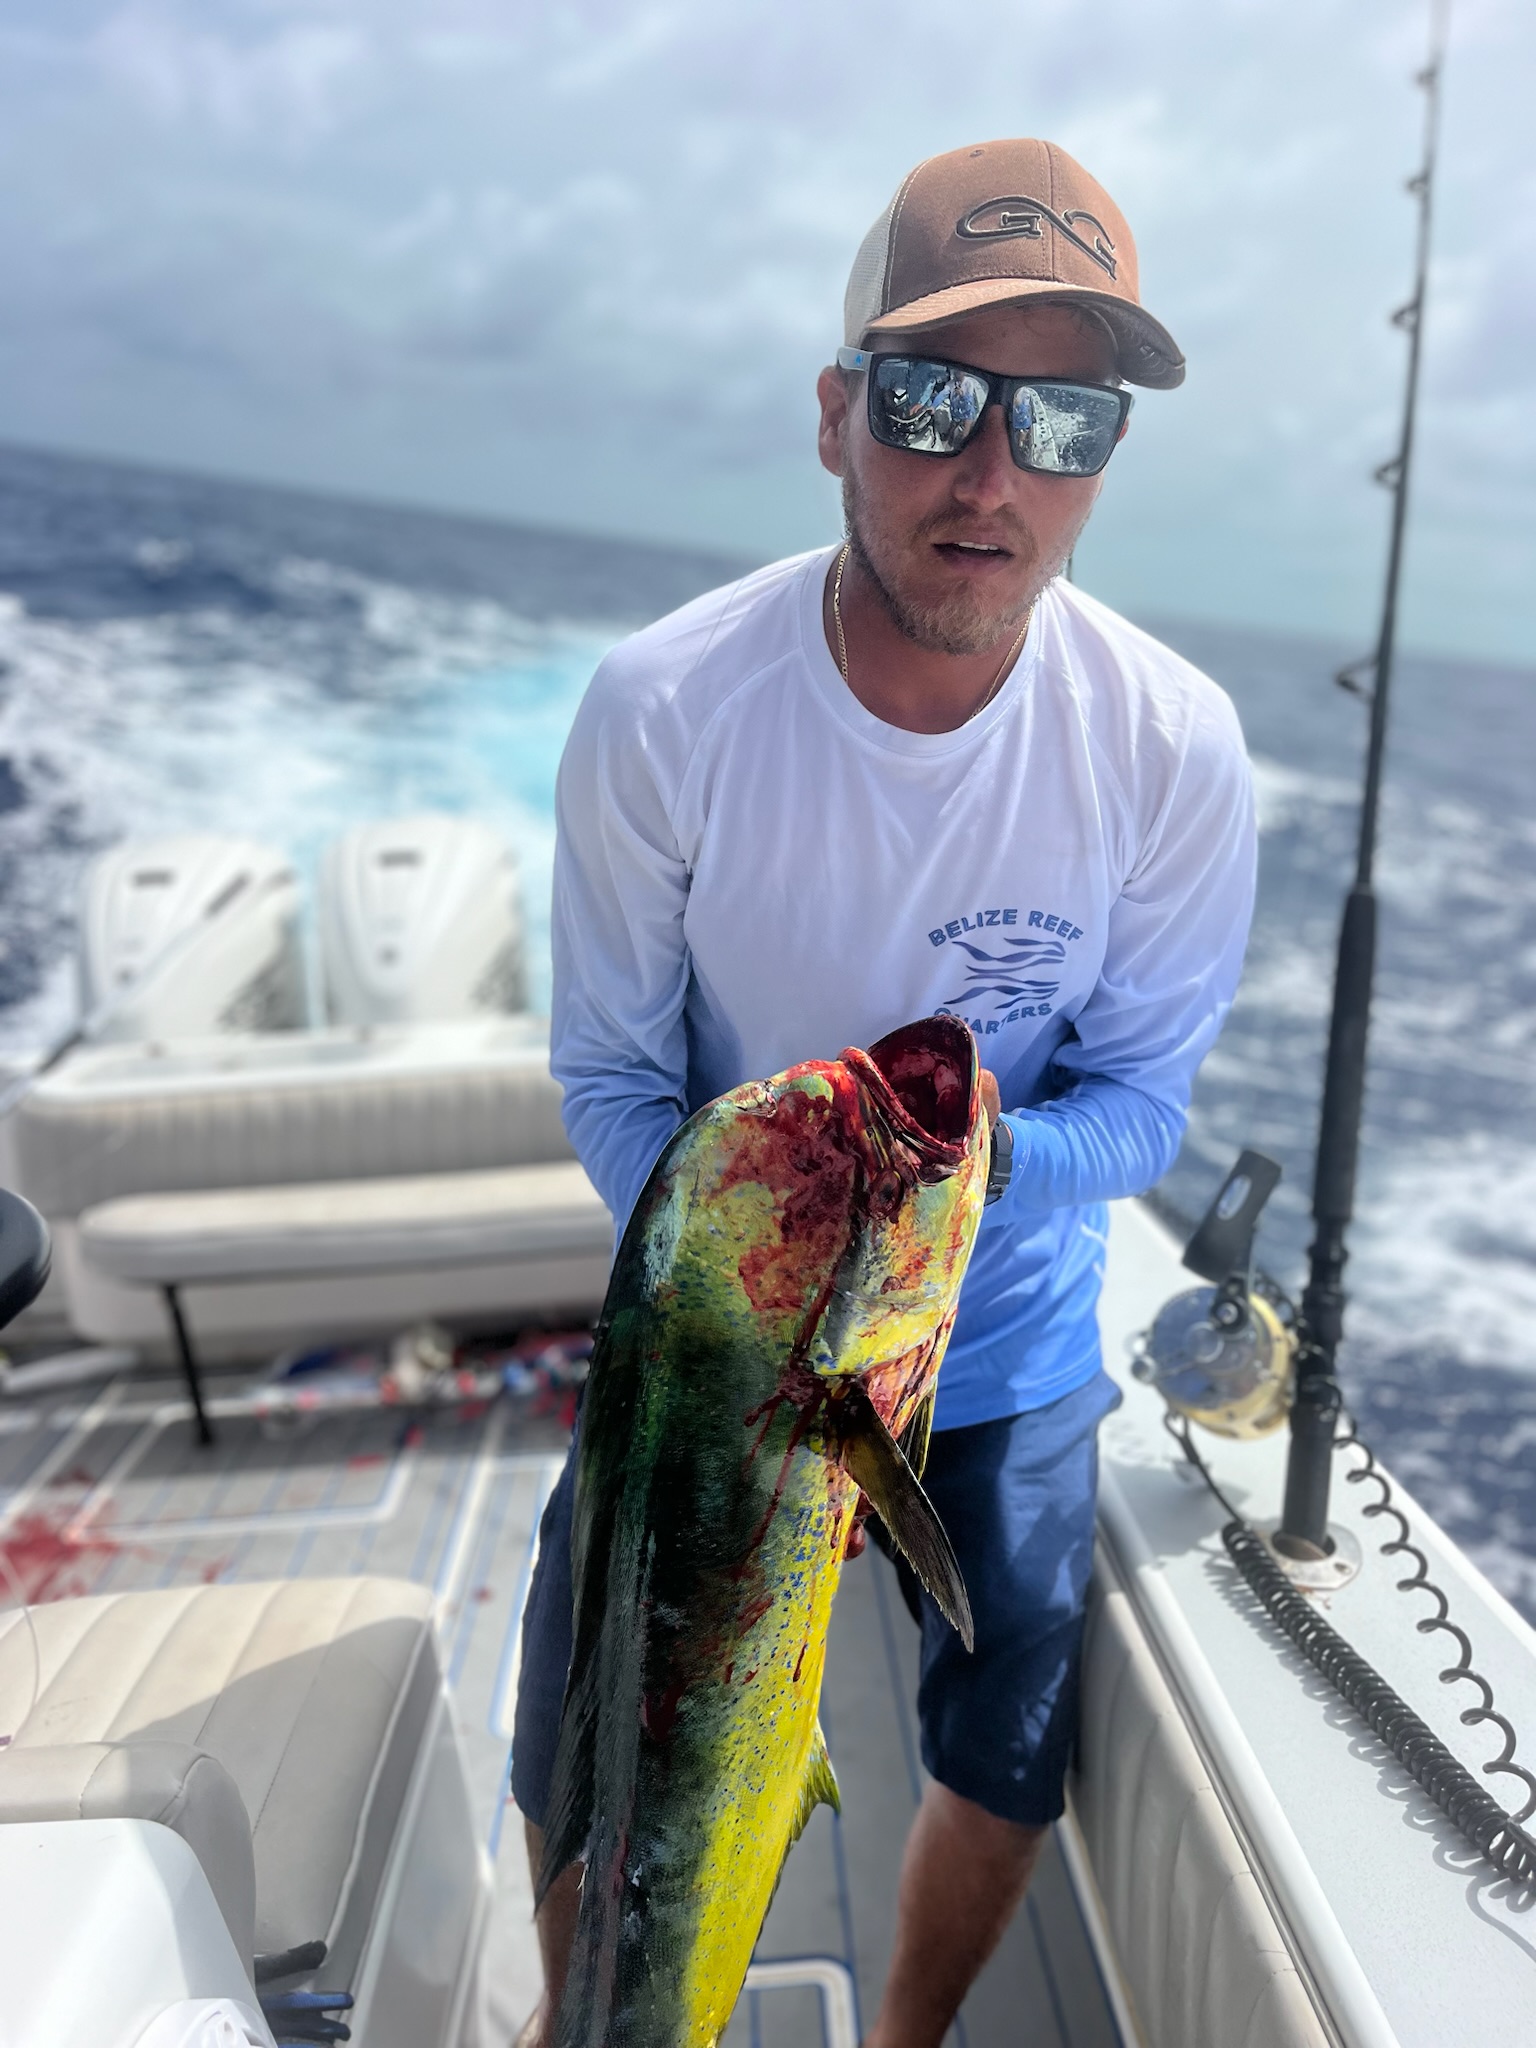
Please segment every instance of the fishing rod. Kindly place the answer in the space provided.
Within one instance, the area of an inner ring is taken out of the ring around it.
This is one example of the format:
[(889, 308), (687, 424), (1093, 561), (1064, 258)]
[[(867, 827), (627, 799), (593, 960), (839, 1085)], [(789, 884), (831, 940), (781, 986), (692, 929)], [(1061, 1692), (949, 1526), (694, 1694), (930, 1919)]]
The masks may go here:
[[(1370, 699), (1371, 717), (1356, 867), (1341, 926), (1314, 1184), (1310, 1275), (1299, 1309), (1253, 1265), (1254, 1229), (1281, 1172), (1277, 1163), (1252, 1150), (1243, 1151), (1185, 1249), (1183, 1264), (1212, 1285), (1174, 1298), (1136, 1341), (1132, 1372), (1164, 1394), (1165, 1425), (1227, 1515), (1220, 1537), (1233, 1565), (1270, 1618), (1501, 1878), (1529, 1892), (1536, 1877), (1536, 1772), (1516, 1760), (1517, 1732), (1474, 1660), (1473, 1640), (1450, 1615), (1450, 1603), (1374, 1455), (1344, 1411), (1334, 1370), (1345, 1305), (1343, 1277), (1358, 1155), (1375, 950), (1374, 860), (1424, 314), (1447, 0), (1432, 0), (1429, 60), (1416, 82), (1427, 92), (1423, 165), (1407, 186), (1420, 205), (1414, 296), (1391, 317), (1411, 341), (1399, 452), (1375, 473), (1394, 498), (1383, 612), (1375, 653), (1337, 674), (1339, 685)], [(1395, 1583), (1403, 1594), (1425, 1594), (1436, 1606), (1416, 1619), (1417, 1632), (1451, 1637), (1458, 1658), (1439, 1673), (1441, 1683), (1473, 1686), (1480, 1700), (1460, 1713), (1462, 1724), (1498, 1731), (1503, 1749), (1474, 1772), (1301, 1591), (1270, 1553), (1299, 1565), (1328, 1558), (1329, 1481), (1336, 1450), (1348, 1444), (1360, 1455), (1344, 1468), (1347, 1482), (1375, 1489), (1357, 1511), (1365, 1521), (1386, 1517), (1391, 1534), (1380, 1553), (1412, 1568)], [(1192, 1442), (1191, 1421), (1231, 1439), (1254, 1438), (1279, 1425), (1292, 1366), (1295, 1378), (1284, 1510), (1279, 1527), (1267, 1538), (1244, 1519)], [(1512, 1812), (1478, 1780), (1490, 1777), (1518, 1780), (1525, 1802)]]
[(1415, 79), (1426, 95), (1422, 167), (1406, 184), (1419, 206), (1414, 293), (1390, 318), (1409, 339), (1406, 387), (1398, 452), (1373, 473), (1392, 496), (1391, 528), (1380, 627), (1374, 653), (1338, 672), (1339, 686), (1369, 701), (1370, 725), (1360, 812), (1356, 875), (1346, 900), (1340, 930), (1311, 1209), (1316, 1233), (1309, 1250), (1309, 1277), (1302, 1297), (1290, 1444), (1282, 1520), (1273, 1542), (1282, 1553), (1295, 1558), (1322, 1557), (1332, 1547), (1327, 1531), (1331, 1467), (1342, 1397), (1335, 1370), (1345, 1311), (1346, 1236), (1353, 1214), (1375, 963), (1377, 906), (1373, 880), (1387, 718), (1396, 647), (1397, 615), (1420, 373), (1440, 105), (1449, 0), (1432, 0), (1428, 61)]

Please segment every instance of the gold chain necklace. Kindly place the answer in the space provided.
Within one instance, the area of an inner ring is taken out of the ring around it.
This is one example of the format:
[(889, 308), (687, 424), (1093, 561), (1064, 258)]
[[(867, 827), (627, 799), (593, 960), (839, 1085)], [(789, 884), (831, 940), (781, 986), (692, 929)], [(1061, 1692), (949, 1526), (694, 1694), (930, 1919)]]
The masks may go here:
[[(841, 612), (840, 597), (844, 572), (851, 550), (850, 543), (845, 542), (840, 550), (836, 565), (832, 595), (832, 605), (837, 644), (838, 667), (845, 684), (849, 681), (845, 635)], [(960, 723), (964, 724), (972, 721), (994, 700), (1023, 644), (1032, 620), (1033, 608), (1031, 604), (1019, 633), (1007, 652), (989, 690)]]

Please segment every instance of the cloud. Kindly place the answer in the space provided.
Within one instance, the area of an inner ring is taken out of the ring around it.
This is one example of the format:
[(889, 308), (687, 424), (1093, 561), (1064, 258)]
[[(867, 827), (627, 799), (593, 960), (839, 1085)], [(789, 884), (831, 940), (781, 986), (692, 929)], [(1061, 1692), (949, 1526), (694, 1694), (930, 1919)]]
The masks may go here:
[(174, 7), (165, 0), (132, 0), (132, 4), (107, 12), (83, 45), (109, 91), (164, 123), (197, 124), (226, 137), (275, 143), (315, 142), (334, 132), (348, 112), (348, 95), (373, 53), (360, 25), (340, 19), (290, 19), (244, 35), (217, 32), (205, 26), (201, 11)]
[[(1094, 587), (1128, 606), (1365, 632), (1376, 597), (1385, 510), (1367, 475), (1394, 441), (1404, 353), (1384, 314), (1408, 292), (1413, 217), (1400, 188), (1417, 155), (1422, 9), (1393, 0), (1036, 0), (977, 0), (960, 16), (909, 0), (822, 6), (692, 0), (437, 0), (55, 0), (40, 31), (32, 0), (0, 0), (0, 245), (10, 317), (0, 339), (0, 434), (769, 553), (823, 539), (836, 511), (811, 449), (813, 375), (834, 344), (851, 250), (907, 166), (929, 152), (1008, 132), (1050, 133), (1096, 169), (1136, 225), (1146, 295), (1191, 356), (1186, 391), (1143, 401), (1083, 555)], [(1536, 534), (1536, 181), (1523, 147), (1536, 25), (1514, 0), (1462, 0), (1452, 50), (1408, 622), (1427, 641), (1536, 655), (1518, 564)]]

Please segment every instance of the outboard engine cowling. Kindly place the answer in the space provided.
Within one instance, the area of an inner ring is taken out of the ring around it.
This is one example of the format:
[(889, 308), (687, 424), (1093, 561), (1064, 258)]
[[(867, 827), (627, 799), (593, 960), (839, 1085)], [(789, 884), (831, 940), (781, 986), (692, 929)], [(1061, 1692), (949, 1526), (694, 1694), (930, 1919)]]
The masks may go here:
[(332, 1022), (357, 1026), (397, 1022), (465, 1020), (522, 1010), (526, 1004), (521, 896), (515, 854), (490, 826), (472, 819), (423, 814), (357, 826), (327, 848), (321, 862), (317, 906), (326, 1003)]
[(285, 853), (252, 840), (207, 833), (124, 842), (98, 858), (88, 870), (83, 891), (79, 969), (81, 1004), (90, 1038), (120, 1041), (238, 1030), (264, 1031), (300, 1028), (308, 1021), (298, 879)]

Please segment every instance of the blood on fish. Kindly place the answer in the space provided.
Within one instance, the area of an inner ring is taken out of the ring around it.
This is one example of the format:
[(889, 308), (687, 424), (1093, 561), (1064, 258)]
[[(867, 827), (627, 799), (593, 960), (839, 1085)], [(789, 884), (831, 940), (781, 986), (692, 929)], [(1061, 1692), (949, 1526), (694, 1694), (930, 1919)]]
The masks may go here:
[(884, 1055), (877, 1064), (906, 1111), (924, 1130), (940, 1138), (963, 1137), (969, 1120), (969, 1091), (961, 1071), (949, 1057), (926, 1046), (908, 1046)]
[(771, 1609), (775, 1603), (775, 1596), (771, 1593), (764, 1593), (744, 1606), (738, 1613), (737, 1622), (739, 1629), (744, 1633), (754, 1627)]
[[(781, 1403), (788, 1401), (797, 1411), (769, 1500), (758, 1526), (748, 1544), (742, 1563), (733, 1569), (733, 1577), (742, 1575), (762, 1542), (779, 1507), (796, 1452), (831, 1395), (827, 1383), (797, 1359), (790, 1360), (773, 1395), (744, 1418), (748, 1426), (766, 1412), (770, 1419)], [(766, 1427), (751, 1455), (754, 1459), (766, 1436)]]
[(658, 1696), (645, 1696), (641, 1703), (641, 1726), (649, 1738), (659, 1744), (665, 1744), (672, 1734), (683, 1698), (687, 1690), (686, 1679), (677, 1679)]
[(743, 1253), (737, 1270), (752, 1308), (761, 1313), (793, 1313), (805, 1307), (805, 1275), (836, 1255), (847, 1224), (848, 1194), (857, 1167), (832, 1101), (792, 1087), (780, 1093), (769, 1114), (739, 1120), (716, 1184), (722, 1194), (741, 1184), (768, 1188), (776, 1202), (777, 1241), (756, 1244)]

